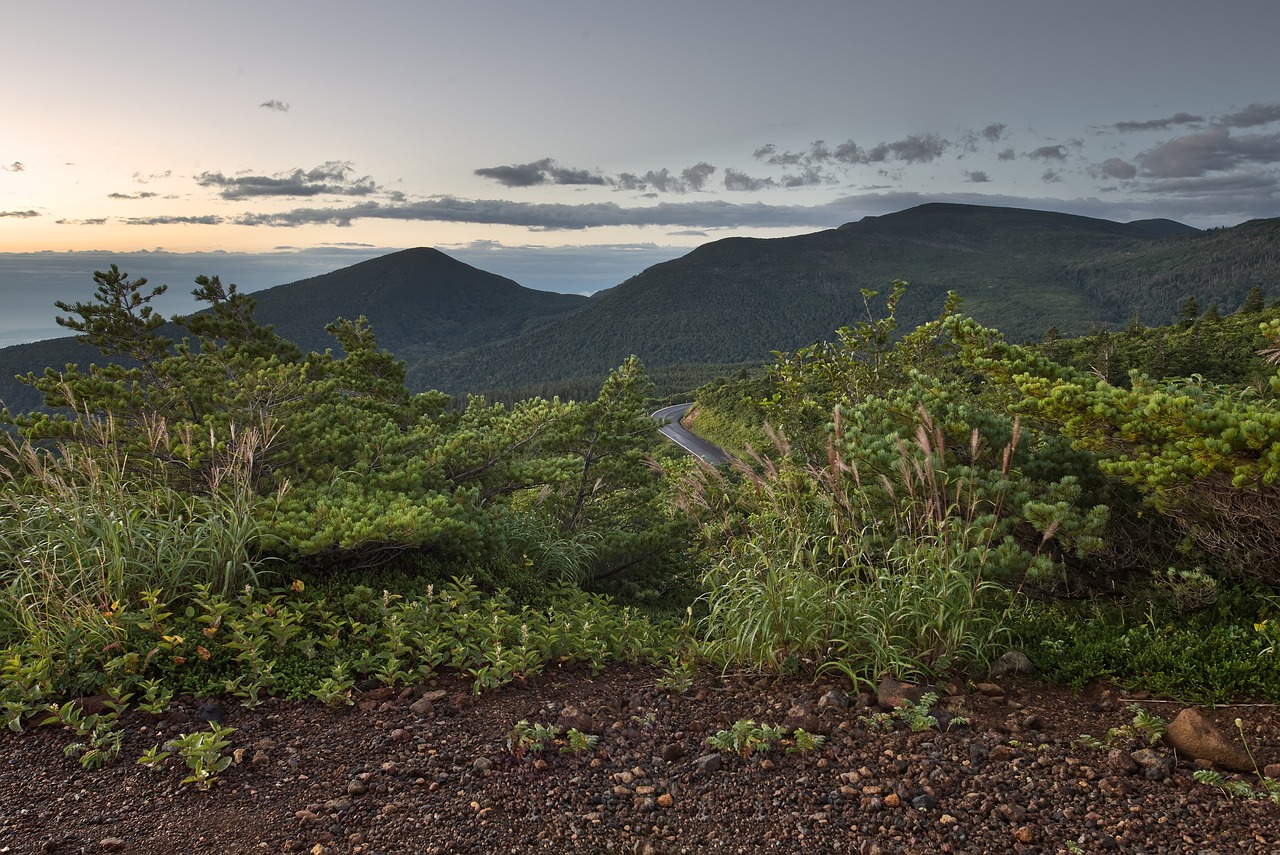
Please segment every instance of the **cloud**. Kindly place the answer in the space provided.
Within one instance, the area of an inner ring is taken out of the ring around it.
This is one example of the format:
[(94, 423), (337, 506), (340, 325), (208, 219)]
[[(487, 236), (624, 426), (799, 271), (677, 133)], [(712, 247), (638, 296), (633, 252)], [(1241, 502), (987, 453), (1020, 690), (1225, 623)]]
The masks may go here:
[(684, 229), (666, 232), (670, 236), (683, 236), (704, 237), (708, 237), (709, 233), (707, 231), (696, 229)]
[(1280, 185), (1280, 180), (1275, 175), (1258, 172), (1244, 172), (1227, 175), (1167, 179), (1148, 183), (1141, 188), (1142, 192), (1157, 194), (1172, 194), (1187, 195), (1199, 197), (1222, 194), (1232, 196), (1274, 197)]
[(1046, 169), (1041, 176), (1041, 180), (1046, 183), (1061, 183), (1063, 179), (1060, 173), (1052, 169)]
[(21, 172), (25, 170), (25, 165), (19, 161), (15, 161), (8, 165), (0, 165), (0, 170), (15, 172)]
[(276, 99), (271, 99), (261, 103), (259, 107), (268, 109), (272, 111), (281, 112), (287, 112), (291, 109), (289, 103)]
[(161, 173), (145, 175), (140, 172), (133, 173), (132, 178), (136, 183), (145, 184), (155, 180), (159, 180), (169, 178), (172, 174), (172, 170), (167, 170)]
[(548, 184), (567, 185), (603, 185), (607, 183), (604, 177), (584, 169), (572, 169), (559, 166), (552, 158), (544, 158), (537, 161), (521, 164), (480, 168), (473, 171), (475, 175), (494, 180), (506, 187), (517, 188)]
[(1089, 172), (1096, 179), (1115, 179), (1126, 180), (1133, 179), (1137, 173), (1137, 167), (1117, 157), (1111, 157), (1101, 163), (1090, 167)]
[(992, 123), (985, 127), (981, 132), (983, 137), (988, 141), (993, 143), (997, 142), (1003, 138), (1007, 126), (1003, 123)]
[(59, 225), (101, 225), (106, 224), (108, 218), (74, 219), (62, 218), (54, 222)]
[(144, 226), (157, 225), (191, 224), (196, 225), (219, 225), (227, 221), (223, 217), (212, 215), (203, 215), (201, 216), (161, 216), (147, 217), (125, 218), (120, 221), (127, 225), (140, 225)]
[(776, 186), (776, 182), (771, 178), (754, 178), (738, 170), (726, 168), (723, 181), (725, 189), (731, 191), (755, 191)]
[(1064, 144), (1042, 146), (1028, 153), (1027, 156), (1034, 159), (1042, 159), (1065, 160), (1067, 156), (1067, 149)]
[(1233, 136), (1226, 127), (1213, 127), (1197, 133), (1181, 136), (1139, 154), (1137, 159), (1145, 175), (1159, 179), (1203, 176), (1208, 173), (1229, 171), (1246, 164), (1280, 164), (1280, 133)]
[(1280, 103), (1263, 104), (1259, 103), (1253, 103), (1234, 113), (1224, 115), (1215, 120), (1215, 124), (1225, 127), (1235, 127), (1239, 128), (1252, 127), (1280, 121)]
[(1012, 148), (1006, 148), (997, 154), (997, 159), (1002, 162), (1015, 160), (1017, 156), (1016, 151)]
[(196, 181), (200, 186), (221, 188), (219, 196), (230, 200), (259, 197), (314, 196), (318, 195), (367, 196), (377, 193), (380, 189), (369, 176), (352, 178), (352, 164), (344, 161), (330, 161), (309, 170), (297, 169), (272, 175), (242, 175), (228, 178), (221, 172), (205, 172), (196, 176)]
[(986, 183), (990, 181), (988, 174), (984, 171), (977, 170), (966, 172), (967, 181), (971, 183)]
[(33, 218), (41, 216), (39, 213), (33, 210), (27, 210), (25, 211), (0, 211), (0, 218), (17, 218), (22, 219)]
[(136, 200), (156, 197), (158, 194), (154, 192), (141, 192), (133, 195), (114, 192), (109, 194), (106, 198), (124, 200)]
[(1201, 124), (1205, 121), (1203, 117), (1183, 112), (1179, 112), (1167, 118), (1141, 121), (1123, 121), (1115, 123), (1111, 127), (1120, 132), (1128, 132), (1158, 130), (1167, 130), (1177, 125)]
[(684, 182), (690, 187), (695, 190), (702, 190), (711, 176), (716, 172), (717, 168), (705, 162), (700, 162), (692, 166), (686, 168), (682, 171), (681, 176)]

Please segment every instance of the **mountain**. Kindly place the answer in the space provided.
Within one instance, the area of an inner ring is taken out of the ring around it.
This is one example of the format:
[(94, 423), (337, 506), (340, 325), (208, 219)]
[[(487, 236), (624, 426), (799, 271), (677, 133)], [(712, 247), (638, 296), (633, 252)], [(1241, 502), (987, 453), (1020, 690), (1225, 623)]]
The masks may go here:
[(414, 364), (409, 372), (414, 386), (453, 389), (501, 388), (602, 373), (633, 352), (651, 369), (680, 364), (757, 362), (770, 359), (770, 351), (806, 345), (866, 316), (860, 288), (887, 293), (894, 279), (907, 279), (911, 285), (899, 309), (900, 328), (910, 329), (936, 315), (952, 289), (964, 298), (964, 311), (1015, 340), (1038, 340), (1051, 325), (1068, 335), (1127, 323), (1136, 311), (1147, 324), (1172, 321), (1181, 302), (1193, 293), (1204, 307), (1217, 300), (1223, 311), (1233, 311), (1255, 283), (1277, 290), (1280, 219), (1205, 232), (1164, 219), (1127, 223), (1033, 210), (946, 204), (930, 204), (816, 233), (777, 239), (732, 238), (707, 244), (680, 258), (658, 265), (595, 297), (583, 309), (523, 336)]
[[(307, 350), (340, 349), (323, 328), (337, 318), (367, 316), (381, 346), (412, 364), (431, 355), (453, 353), (463, 348), (514, 337), (587, 304), (588, 297), (527, 289), (507, 278), (472, 267), (432, 248), (417, 248), (397, 252), (319, 276), (255, 292), (258, 322), (274, 325), (276, 332)], [(16, 411), (38, 407), (40, 396), (10, 379), (15, 375), (42, 371), (45, 366), (102, 362), (102, 353), (67, 337), (0, 349), (0, 400)]]
[[(1237, 308), (1251, 287), (1261, 284), (1270, 300), (1280, 296), (1280, 219), (1253, 221), (1231, 228), (1202, 231), (1166, 219), (1126, 223), (1025, 209), (945, 204), (929, 204), (806, 235), (774, 239), (732, 238), (714, 241), (588, 298), (533, 291), (429, 249), (410, 249), (300, 282), (256, 292), (259, 319), (311, 350), (333, 346), (322, 327), (337, 317), (368, 316), (380, 343), (407, 363), (410, 388), (462, 392), (518, 388), (543, 394), (560, 390), (589, 391), (609, 369), (636, 353), (668, 392), (693, 387), (706, 372), (770, 360), (770, 352), (807, 345), (867, 316), (861, 289), (888, 293), (895, 278), (911, 283), (898, 311), (900, 329), (909, 329), (937, 315), (949, 290), (964, 297), (964, 311), (1015, 340), (1039, 340), (1051, 326), (1067, 336), (1127, 324), (1135, 314), (1147, 325), (1171, 322), (1188, 296), (1228, 314)], [(0, 377), (91, 357), (59, 355), (62, 345), (46, 342), (0, 349)], [(0, 384), (0, 400), (29, 407), (11, 386)]]

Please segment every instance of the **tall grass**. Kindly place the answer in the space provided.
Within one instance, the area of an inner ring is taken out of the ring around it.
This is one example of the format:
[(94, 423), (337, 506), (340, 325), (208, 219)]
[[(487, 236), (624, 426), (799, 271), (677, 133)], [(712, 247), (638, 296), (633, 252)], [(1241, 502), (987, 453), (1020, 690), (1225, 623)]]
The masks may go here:
[[(68, 634), (104, 632), (104, 615), (147, 590), (164, 590), (171, 599), (203, 583), (225, 593), (258, 579), (262, 530), (254, 511), (259, 501), (252, 483), (253, 461), (271, 437), (258, 429), (234, 432), (223, 444), (217, 460), (199, 473), (200, 491), (180, 489), (155, 476), (154, 465), (134, 466), (117, 440), (115, 423), (85, 421), (87, 436), (46, 451), (7, 435), (0, 443), (0, 644), (19, 639), (48, 641), (48, 649), (57, 649)], [(146, 426), (148, 442), (168, 446), (162, 421)]]
[[(980, 497), (966, 474), (949, 474), (942, 430), (923, 412), (915, 439), (901, 442), (891, 472), (869, 477), (838, 452), (839, 426), (825, 467), (795, 463), (784, 441), (775, 437), (777, 460), (756, 455), (751, 465), (738, 466), (739, 486), (708, 469), (686, 485), (683, 496), (685, 507), (700, 519), (717, 560), (704, 579), (708, 586), (707, 651), (722, 662), (778, 671), (793, 669), (843, 672), (856, 681), (871, 681), (886, 671), (900, 677), (940, 672), (957, 663), (984, 663), (1005, 638), (1009, 593), (983, 572), (998, 551), (1012, 547), (997, 539), (1000, 495)], [(1017, 431), (1002, 456), (1006, 471), (1018, 439)]]

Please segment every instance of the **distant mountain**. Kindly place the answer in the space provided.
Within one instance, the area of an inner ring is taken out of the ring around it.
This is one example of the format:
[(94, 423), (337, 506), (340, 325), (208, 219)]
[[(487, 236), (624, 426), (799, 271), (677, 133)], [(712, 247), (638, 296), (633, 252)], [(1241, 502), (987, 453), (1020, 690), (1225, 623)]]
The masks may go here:
[(734, 238), (709, 243), (681, 258), (655, 266), (592, 299), (586, 307), (521, 337), (414, 364), (409, 375), (416, 386), (452, 389), (498, 388), (601, 373), (636, 352), (649, 368), (692, 363), (735, 363), (770, 359), (770, 350), (803, 347), (866, 315), (860, 288), (887, 293), (894, 278), (908, 279), (911, 287), (899, 308), (900, 327), (910, 329), (936, 315), (951, 289), (963, 295), (965, 311), (1015, 340), (1039, 339), (1051, 325), (1068, 335), (1127, 323), (1135, 312), (1147, 323), (1170, 322), (1184, 299), (1193, 293), (1204, 307), (1216, 301), (1223, 311), (1233, 311), (1255, 283), (1277, 291), (1279, 219), (1206, 232), (1164, 219), (1127, 223), (1032, 210), (945, 204), (930, 204), (812, 234), (771, 240)]
[[(274, 325), (276, 332), (307, 350), (340, 349), (323, 328), (337, 318), (367, 316), (380, 344), (411, 363), (425, 358), (520, 335), (588, 303), (588, 297), (527, 289), (507, 278), (472, 267), (432, 248), (417, 248), (397, 252), (319, 276), (255, 292), (258, 322)], [(101, 353), (68, 337), (0, 349), (0, 400), (16, 411), (38, 407), (40, 396), (10, 379), (16, 374), (42, 371), (44, 367), (104, 361)]]
[[(461, 392), (519, 388), (542, 393), (563, 389), (588, 390), (633, 352), (671, 388), (687, 388), (708, 371), (770, 360), (770, 351), (792, 349), (830, 336), (835, 329), (866, 317), (861, 288), (887, 293), (896, 278), (911, 283), (898, 315), (904, 331), (937, 315), (949, 290), (962, 294), (965, 311), (1015, 340), (1037, 340), (1053, 325), (1065, 336), (1126, 324), (1136, 314), (1147, 325), (1171, 322), (1187, 297), (1232, 313), (1252, 286), (1261, 284), (1270, 300), (1280, 295), (1280, 218), (1204, 232), (1166, 219), (1126, 223), (1025, 209), (930, 204), (812, 234), (776, 239), (732, 238), (705, 244), (683, 257), (657, 265), (592, 298), (533, 291), (429, 249), (407, 250), (321, 276), (255, 293), (259, 318), (309, 350), (334, 346), (322, 328), (336, 317), (368, 316), (381, 344), (406, 361), (411, 388)], [(0, 377), (87, 357), (45, 342), (0, 350)], [(0, 383), (0, 400), (29, 407), (11, 386)]]

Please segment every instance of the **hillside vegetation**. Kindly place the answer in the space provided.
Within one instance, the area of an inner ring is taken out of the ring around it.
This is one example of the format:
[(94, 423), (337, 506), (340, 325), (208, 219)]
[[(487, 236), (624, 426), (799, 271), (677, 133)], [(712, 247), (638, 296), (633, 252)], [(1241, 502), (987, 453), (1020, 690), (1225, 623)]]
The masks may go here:
[[(725, 373), (770, 362), (772, 351), (796, 349), (830, 337), (832, 329), (862, 319), (861, 289), (883, 290), (898, 277), (913, 283), (897, 310), (903, 329), (933, 318), (951, 290), (963, 296), (965, 311), (981, 323), (998, 326), (1011, 341), (1039, 341), (1052, 328), (1062, 337), (1127, 326), (1135, 316), (1146, 325), (1172, 322), (1187, 299), (1226, 315), (1238, 309), (1251, 289), (1260, 285), (1267, 301), (1280, 295), (1274, 284), (1280, 271), (1280, 221), (1270, 220), (1203, 232), (1169, 221), (1116, 222), (1046, 212), (961, 205), (930, 204), (808, 235), (770, 240), (734, 238), (709, 243), (678, 259), (652, 267), (621, 284), (589, 298), (532, 291), (428, 249), (408, 250), (314, 278), (255, 293), (260, 321), (309, 352), (335, 346), (324, 327), (334, 318), (366, 316), (382, 342), (404, 362), (411, 391), (441, 390), (457, 395), (484, 393), (508, 402), (530, 394), (589, 397), (612, 369), (633, 353), (644, 360), (661, 395), (687, 390)], [(100, 357), (66, 339), (0, 349), (0, 400), (19, 410), (36, 406), (40, 398), (9, 377)]]

